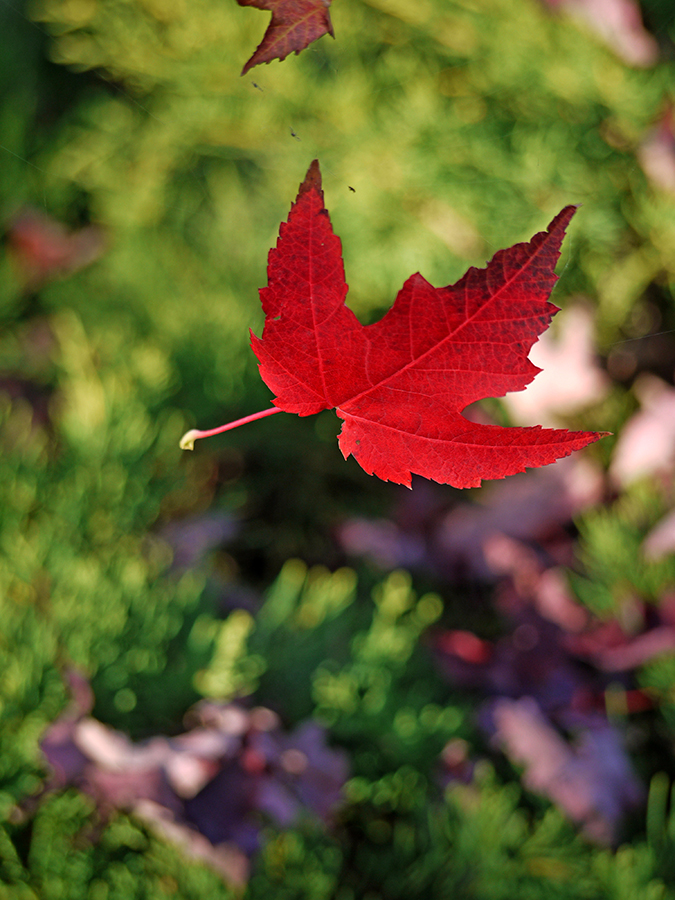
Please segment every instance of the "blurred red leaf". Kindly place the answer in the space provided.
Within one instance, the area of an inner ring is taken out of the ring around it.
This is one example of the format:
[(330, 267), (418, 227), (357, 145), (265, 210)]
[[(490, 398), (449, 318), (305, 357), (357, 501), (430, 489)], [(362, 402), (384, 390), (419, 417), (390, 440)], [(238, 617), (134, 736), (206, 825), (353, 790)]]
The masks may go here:
[(501, 697), (494, 705), (493, 716), (496, 727), (495, 741), (515, 763), (524, 767), (523, 783), (529, 789), (547, 796), (573, 820), (579, 822), (588, 838), (603, 844), (613, 843), (624, 813), (642, 802), (644, 791), (633, 770), (619, 731), (604, 719), (590, 720), (578, 731), (576, 744), (569, 744), (543, 713), (533, 698), (523, 697), (517, 700)]
[(100, 229), (91, 224), (77, 231), (69, 232), (62, 223), (37, 210), (26, 208), (12, 222), (8, 231), (9, 247), (21, 270), (28, 287), (33, 288), (52, 278), (68, 274), (88, 265), (100, 256), (104, 248), (104, 237)]
[(443, 652), (456, 655), (464, 662), (478, 665), (486, 663), (491, 659), (493, 648), (490, 643), (479, 638), (471, 632), (460, 630), (451, 630), (440, 633), (437, 637), (437, 648)]
[(485, 269), (471, 268), (456, 285), (436, 289), (417, 273), (407, 280), (390, 311), (378, 322), (364, 327), (344, 303), (347, 291), (340, 245), (324, 205), (318, 161), (312, 163), (268, 263), (268, 287), (260, 291), (266, 318), (262, 339), (252, 335), (252, 346), (259, 360), (261, 377), (276, 396), (276, 408), (303, 416), (334, 408), (344, 423), (338, 442), (345, 458), (352, 454), (366, 472), (410, 487), (412, 473), (460, 488), (480, 486), (481, 479), (498, 478), (550, 463), (600, 438), (602, 434), (536, 427), (508, 428), (469, 421), (460, 412), (479, 399), (524, 389), (540, 370), (527, 359), (532, 346), (558, 309), (547, 299), (557, 279), (554, 270), (574, 207), (567, 207), (533, 240), (498, 252)]
[(240, 6), (250, 6), (263, 10), (271, 11), (272, 18), (261, 43), (242, 69), (242, 75), (257, 65), (270, 62), (275, 59), (284, 60), (292, 51), (297, 54), (311, 43), (327, 33), (334, 37), (329, 11), (331, 0), (237, 0)]

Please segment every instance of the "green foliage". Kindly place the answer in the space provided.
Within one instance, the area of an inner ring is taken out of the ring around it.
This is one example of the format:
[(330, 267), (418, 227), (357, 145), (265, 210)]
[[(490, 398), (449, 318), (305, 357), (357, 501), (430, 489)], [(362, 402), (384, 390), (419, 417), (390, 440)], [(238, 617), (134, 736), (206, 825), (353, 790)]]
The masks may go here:
[(340, 848), (317, 832), (308, 834), (301, 831), (289, 831), (278, 834), (270, 833), (262, 852), (259, 865), (253, 875), (247, 893), (251, 900), (262, 900), (272, 894), (284, 900), (329, 900), (335, 897), (339, 882), (342, 857)]
[[(469, 755), (487, 752), (473, 731), (474, 697), (451, 690), (435, 668), (424, 637), (443, 613), (438, 595), (414, 591), (410, 576), (347, 569), (332, 530), (345, 512), (384, 515), (394, 495), (339, 458), (331, 415), (308, 420), (279, 416), (181, 457), (176, 442), (184, 429), (249, 412), (269, 402), (248, 348), (248, 328), (262, 324), (258, 299), (266, 255), (311, 158), (320, 157), (329, 207), (344, 246), (351, 305), (364, 319), (379, 315), (412, 270), (441, 285), (545, 225), (566, 202), (584, 203), (573, 223), (557, 299), (584, 291), (597, 306), (599, 338), (604, 351), (615, 341), (674, 326), (675, 232), (672, 195), (642, 174), (638, 153), (675, 92), (672, 63), (646, 71), (628, 67), (572, 20), (532, 0), (340, 0), (332, 9), (337, 38), (241, 78), (238, 72), (260, 37), (263, 21), (227, 0), (40, 0), (0, 4), (0, 218), (10, 232), (15, 214), (27, 203), (75, 229), (92, 222), (102, 234), (102, 258), (64, 277), (30, 278), (7, 239), (0, 254), (0, 900), (231, 897), (220, 877), (126, 815), (103, 819), (88, 801), (71, 792), (45, 796), (39, 737), (67, 706), (64, 675), (73, 665), (91, 679), (99, 719), (139, 736), (176, 730), (195, 699), (245, 697), (278, 710), (289, 724), (317, 716), (350, 758), (352, 773), (337, 820), (325, 831), (309, 822), (284, 830), (268, 829), (246, 896), (355, 900), (407, 898), (670, 898), (675, 896), (673, 801), (665, 775), (653, 779), (644, 831), (615, 853), (590, 847), (556, 810), (523, 794), (513, 776), (496, 777), (483, 763), (469, 783), (442, 788), (440, 753), (448, 740), (464, 741)], [(665, 492), (639, 484), (581, 519), (575, 591), (592, 612), (621, 621), (644, 600), (656, 610), (675, 581), (673, 557), (649, 561), (642, 552), (643, 539), (669, 506)], [(214, 561), (179, 571), (162, 527), (212, 506), (239, 516), (242, 532)], [(639, 678), (663, 710), (668, 745), (675, 728), (675, 662), (665, 655), (642, 667)], [(635, 406), (631, 394), (619, 385), (589, 425), (618, 431)], [(251, 603), (223, 617), (219, 599), (233, 587), (245, 587)], [(664, 31), (673, 24), (669, 5), (651, 0), (646, 9)], [(492, 609), (478, 614), (499, 630)]]
[(124, 816), (117, 817), (97, 834), (97, 825), (92, 820), (92, 804), (80, 795), (70, 792), (52, 797), (40, 806), (29, 828), (26, 823), (5, 826), (0, 832), (0, 857), (2, 880), (0, 898), (28, 900), (72, 900), (77, 897), (92, 900), (164, 900), (168, 895), (195, 900), (207, 897), (217, 900), (230, 900), (235, 894), (224, 885), (220, 876), (207, 868), (186, 859), (176, 850), (154, 836), (138, 823)]
[[(658, 875), (672, 872), (673, 827), (662, 801), (669, 786), (662, 776), (653, 783), (650, 801), (650, 843), (620, 848), (618, 853), (592, 851), (554, 809), (536, 818), (524, 810), (516, 785), (501, 786), (487, 767), (472, 786), (457, 784), (430, 805), (427, 784), (410, 768), (373, 783), (367, 794), (354, 783), (341, 828), (342, 844), (315, 830), (305, 828), (269, 834), (245, 895), (253, 900), (267, 896), (287, 898), (361, 898), (396, 900), (411, 896), (474, 898), (504, 900), (517, 896), (538, 900), (548, 897), (623, 900), (637, 896), (665, 900), (674, 896)], [(28, 830), (27, 823), (6, 825), (0, 832), (0, 897), (13, 898), (135, 898), (153, 900), (173, 895), (198, 900), (205, 897), (228, 898), (234, 895), (214, 872), (183, 857), (131, 818), (118, 815), (98, 834), (93, 830), (91, 804), (79, 795), (67, 793), (51, 797), (39, 807)]]
[[(100, 296), (117, 295), (142, 310), (163, 333), (181, 322), (182, 361), (193, 359), (196, 339), (216, 395), (227, 400), (245, 369), (246, 325), (260, 322), (254, 299), (266, 251), (311, 156), (321, 157), (330, 207), (345, 246), (348, 277), (357, 310), (367, 315), (390, 304), (403, 279), (416, 268), (443, 284), (460, 275), (468, 260), (482, 264), (492, 251), (543, 226), (564, 203), (586, 202), (573, 227), (570, 264), (561, 288), (570, 292), (593, 285), (603, 312), (602, 326), (609, 341), (628, 320), (646, 284), (659, 273), (673, 271), (670, 199), (653, 195), (635, 168), (633, 152), (670, 88), (667, 66), (648, 73), (629, 69), (566, 18), (552, 15), (540, 3), (494, 0), (480, 5), (406, 0), (395, 3), (343, 1), (334, 12), (338, 42), (321, 41), (287, 65), (275, 63), (241, 79), (231, 57), (241, 48), (255, 46), (258, 22), (234, 4), (205, 0), (197, 5), (171, 0), (71, 4), (65, 0), (43, 0), (32, 7), (32, 15), (55, 35), (52, 58), (76, 71), (95, 69), (126, 90), (95, 91), (83, 99), (57, 151), (44, 160), (49, 195), (61, 210), (83, 194), (94, 218), (115, 232), (115, 245), (93, 277)], [(229, 347), (226, 362), (205, 337), (216, 332)]]
[[(649, 607), (657, 608), (668, 602), (675, 587), (675, 555), (667, 553), (654, 558), (645, 548), (645, 541), (651, 529), (657, 525), (669, 508), (669, 491), (653, 482), (642, 481), (632, 485), (610, 506), (598, 507), (585, 514), (579, 521), (581, 537), (580, 571), (570, 573), (570, 581), (576, 595), (593, 613), (609, 621), (617, 621), (627, 635), (639, 632), (650, 612)], [(640, 685), (656, 703), (671, 729), (675, 727), (675, 653), (665, 650), (652, 656), (639, 668), (638, 679)]]
[(632, 486), (610, 506), (597, 507), (585, 514), (578, 522), (582, 538), (581, 565), (584, 575), (576, 575), (571, 579), (577, 595), (596, 615), (621, 617), (625, 608), (639, 602), (658, 604), (665, 593), (675, 587), (675, 558), (668, 554), (656, 559), (650, 557), (642, 545), (649, 532), (665, 514), (669, 507), (667, 493), (651, 483), (643, 482)]
[(441, 616), (442, 602), (434, 593), (417, 598), (407, 573), (395, 572), (372, 590), (373, 604), (358, 596), (355, 572), (343, 568), (331, 573), (322, 566), (309, 569), (300, 560), (291, 560), (284, 566), (255, 619), (238, 609), (219, 625), (215, 652), (208, 667), (197, 674), (196, 684), (205, 694), (227, 700), (255, 691), (256, 700), (279, 711), (288, 720), (299, 721), (313, 714), (330, 726), (336, 738), (352, 747), (355, 770), (373, 775), (405, 762), (419, 762), (437, 755), (448, 739), (465, 730), (466, 703), (449, 701), (447, 689), (438, 683), (430, 657), (419, 645), (421, 634)]
[(655, 657), (643, 666), (640, 672), (639, 678), (641, 686), (649, 692), (655, 699), (670, 728), (675, 728), (675, 654), (667, 653)]
[(174, 728), (197, 695), (191, 683), (192, 675), (211, 653), (208, 647), (195, 652), (186, 639), (193, 622), (210, 607), (202, 598), (203, 580), (197, 573), (168, 574), (171, 550), (161, 539), (146, 537), (145, 530), (156, 517), (170, 486), (180, 488), (173, 476), (167, 481), (157, 477), (158, 470), (172, 470), (178, 456), (174, 443), (175, 417), (160, 415), (153, 420), (143, 400), (155, 400), (153, 360), (141, 343), (135, 350), (136, 369), (130, 360), (114, 363), (114, 345), (96, 349), (88, 340), (77, 317), (65, 313), (51, 323), (59, 344), (55, 361), (59, 390), (51, 401), (59, 410), (59, 432), (51, 433), (34, 418), (26, 402), (3, 403), (2, 447), (5, 476), (0, 484), (3, 554), (0, 560), (0, 592), (4, 625), (1, 641), (8, 662), (3, 672), (2, 739), (10, 749), (2, 756), (3, 782), (11, 784), (23, 760), (34, 760), (37, 736), (58, 711), (64, 695), (56, 669), (74, 664), (93, 679), (99, 711), (107, 720), (146, 733), (157, 728)]
[(366, 897), (376, 900), (400, 900), (412, 896), (466, 900), (509, 900), (514, 897), (541, 900), (551, 897), (569, 900), (622, 900), (642, 896), (655, 900), (667, 900), (675, 895), (662, 878), (668, 868), (667, 855), (673, 844), (666, 844), (663, 812), (654, 810), (655, 830), (652, 842), (620, 847), (618, 852), (597, 852), (584, 843), (557, 811), (550, 809), (536, 817), (524, 807), (517, 786), (499, 784), (489, 766), (483, 766), (473, 785), (450, 786), (443, 800), (430, 800), (427, 785), (414, 770), (405, 769), (373, 784), (367, 793), (352, 781), (340, 845), (316, 835), (294, 832), (270, 836), (249, 887), (249, 897), (276, 896), (296, 898), (331, 897), (349, 900)]

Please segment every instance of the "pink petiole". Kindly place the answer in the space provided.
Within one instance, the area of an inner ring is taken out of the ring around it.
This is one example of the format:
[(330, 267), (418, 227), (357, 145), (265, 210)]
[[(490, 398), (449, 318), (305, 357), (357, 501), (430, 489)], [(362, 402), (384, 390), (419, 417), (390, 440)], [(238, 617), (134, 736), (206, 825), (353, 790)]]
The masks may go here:
[(195, 440), (212, 436), (225, 432), (254, 421), (283, 411), (277, 407), (273, 407), (269, 408), (210, 430), (201, 430), (193, 429), (184, 434), (180, 441), (180, 448), (184, 450), (193, 450)]

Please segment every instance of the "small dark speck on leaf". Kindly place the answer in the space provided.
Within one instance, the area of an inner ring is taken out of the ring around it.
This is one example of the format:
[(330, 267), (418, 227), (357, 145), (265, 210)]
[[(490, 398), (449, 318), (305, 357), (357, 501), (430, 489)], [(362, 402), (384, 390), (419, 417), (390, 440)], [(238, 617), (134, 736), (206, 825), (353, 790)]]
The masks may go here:
[(348, 185), (348, 188), (350, 191), (356, 193), (355, 188), (354, 188), (350, 185)]
[(300, 139), (293, 129), (294, 128), (290, 128), (290, 133), (293, 138), (299, 141), (300, 141)]

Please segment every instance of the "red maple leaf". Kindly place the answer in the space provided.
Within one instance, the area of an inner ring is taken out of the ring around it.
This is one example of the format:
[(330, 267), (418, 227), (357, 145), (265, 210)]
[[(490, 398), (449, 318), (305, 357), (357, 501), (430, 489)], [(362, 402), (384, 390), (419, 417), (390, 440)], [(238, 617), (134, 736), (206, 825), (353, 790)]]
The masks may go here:
[(352, 454), (367, 473), (410, 487), (412, 473), (460, 488), (479, 486), (482, 479), (495, 479), (553, 462), (601, 438), (601, 433), (477, 424), (462, 416), (462, 410), (475, 401), (524, 389), (540, 370), (526, 358), (532, 346), (559, 309), (547, 299), (557, 279), (554, 271), (564, 234), (575, 208), (569, 205), (533, 240), (498, 252), (485, 269), (472, 268), (454, 285), (436, 289), (417, 273), (406, 281), (389, 312), (378, 322), (364, 327), (344, 302), (347, 292), (339, 237), (334, 234), (324, 202), (318, 161), (313, 161), (268, 262), (268, 286), (260, 291), (266, 318), (262, 337), (251, 336), (262, 379), (276, 395), (272, 408), (210, 432), (189, 432), (180, 444), (189, 449), (193, 440), (281, 410), (307, 416), (333, 407), (344, 422), (338, 442), (345, 459)]
[(293, 51), (297, 54), (311, 43), (327, 33), (334, 37), (333, 29), (329, 11), (331, 0), (237, 0), (240, 6), (250, 6), (272, 12), (272, 18), (261, 43), (242, 69), (242, 76), (254, 66), (277, 59), (282, 60)]

